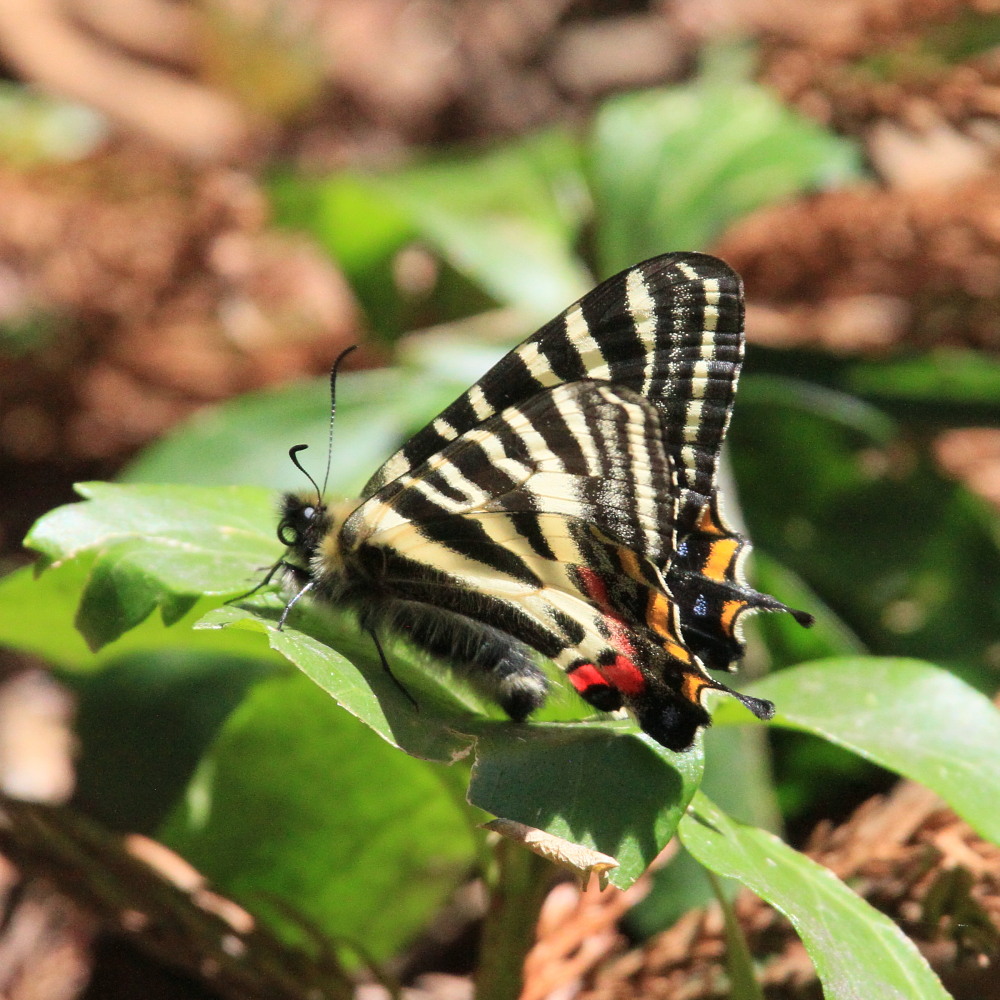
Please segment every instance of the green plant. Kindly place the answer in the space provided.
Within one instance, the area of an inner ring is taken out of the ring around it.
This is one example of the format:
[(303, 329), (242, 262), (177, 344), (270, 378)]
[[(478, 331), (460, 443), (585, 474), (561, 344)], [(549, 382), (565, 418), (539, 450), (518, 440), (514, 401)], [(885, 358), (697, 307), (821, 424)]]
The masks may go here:
[[(283, 551), (275, 536), (274, 490), (300, 485), (285, 458), (289, 444), (325, 439), (325, 388), (316, 384), (234, 402), (149, 451), (117, 484), (84, 484), (85, 501), (47, 514), (28, 536), (45, 572), (18, 571), (0, 583), (0, 640), (49, 659), (80, 692), (80, 806), (115, 828), (154, 832), (294, 941), (302, 933), (290, 906), (335, 940), (363, 940), (375, 960), (385, 960), (410, 939), (469, 870), (484, 872), (502, 905), (486, 929), (482, 969), (507, 972), (483, 978), (482, 996), (516, 996), (517, 963), (538, 904), (545, 871), (520, 848), (490, 842), (477, 826), (490, 815), (515, 820), (615, 858), (611, 882), (630, 885), (674, 834), (707, 870), (739, 880), (787, 914), (803, 938), (830, 998), (945, 997), (942, 986), (898, 928), (823, 870), (753, 823), (776, 822), (762, 725), (733, 703), (718, 705), (713, 728), (688, 754), (671, 754), (623, 722), (593, 721), (569, 692), (533, 723), (516, 727), (397, 645), (389, 649), (394, 671), (419, 704), (419, 712), (386, 675), (367, 637), (338, 615), (303, 606), (282, 633), (272, 627), (284, 603), (273, 593), (225, 604), (250, 588)], [(818, 628), (802, 636), (772, 619), (761, 624), (776, 671), (748, 688), (779, 706), (771, 726), (821, 739), (932, 787), (982, 835), (998, 841), (1000, 716), (974, 685), (988, 682), (977, 666), (984, 637), (995, 633), (995, 604), (970, 613), (960, 605), (976, 578), (997, 568), (992, 522), (972, 500), (919, 464), (891, 477), (870, 476), (857, 460), (859, 452), (897, 448), (907, 435), (868, 366), (797, 358), (798, 379), (781, 378), (787, 358), (752, 356), (732, 432), (734, 465), (768, 590), (819, 613)], [(286, 178), (275, 185), (287, 219), (305, 221), (340, 256), (388, 338), (404, 325), (406, 304), (376, 291), (394, 250), (418, 234), (452, 267), (448, 279), (538, 318), (564, 306), (589, 280), (578, 249), (589, 221), (592, 256), (605, 271), (662, 249), (663, 232), (701, 246), (730, 218), (781, 192), (853, 169), (850, 149), (788, 115), (748, 84), (709, 82), (683, 90), (620, 100), (605, 110), (588, 142), (558, 132), (477, 160), (439, 164), (391, 178), (335, 178), (315, 186)], [(341, 379), (332, 494), (351, 495), (392, 448), (487, 368), (486, 352), (452, 348), (431, 357), (410, 349), (396, 368)], [(926, 613), (921, 631), (894, 634), (879, 617), (887, 602), (919, 600)], [(967, 372), (951, 390), (965, 406), (991, 390)], [(923, 370), (895, 382), (941, 402)], [(745, 953), (733, 946), (733, 982), (753, 979)], [(876, 570), (871, 567), (872, 537), (890, 540)], [(347, 224), (377, 213), (378, 227)], [(699, 162), (684, 159), (697, 136)], [(750, 105), (753, 129), (735, 112)]]

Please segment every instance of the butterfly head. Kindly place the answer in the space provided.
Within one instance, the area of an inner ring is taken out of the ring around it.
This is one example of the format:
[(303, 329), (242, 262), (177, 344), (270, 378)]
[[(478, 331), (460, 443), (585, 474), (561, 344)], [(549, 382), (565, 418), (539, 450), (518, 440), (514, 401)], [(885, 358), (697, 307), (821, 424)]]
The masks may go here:
[(287, 493), (282, 497), (280, 510), (281, 514), (277, 532), (278, 538), (296, 558), (296, 564), (304, 568), (309, 566), (322, 540), (330, 528), (330, 517), (327, 506), (314, 494), (306, 494)]
[(330, 414), (326, 469), (321, 487), (299, 460), (299, 454), (309, 447), (303, 443), (289, 449), (289, 457), (294, 465), (310, 482), (315, 492), (310, 495), (287, 493), (283, 495), (280, 508), (281, 515), (277, 533), (279, 539), (298, 559), (298, 563), (288, 564), (294, 569), (296, 565), (304, 570), (309, 567), (322, 540), (330, 532), (331, 520), (327, 506), (323, 500), (329, 476), (332, 456), (332, 438), (336, 409), (336, 388), (339, 369), (345, 358), (356, 348), (353, 344), (339, 354), (333, 365), (330, 374)]

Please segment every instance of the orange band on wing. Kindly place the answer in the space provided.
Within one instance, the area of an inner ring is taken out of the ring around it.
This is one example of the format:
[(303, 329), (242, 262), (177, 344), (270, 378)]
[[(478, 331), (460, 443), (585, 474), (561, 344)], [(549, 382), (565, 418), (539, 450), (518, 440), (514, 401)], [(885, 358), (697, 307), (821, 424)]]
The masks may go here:
[(722, 628), (731, 635), (734, 621), (739, 612), (747, 606), (746, 602), (737, 600), (735, 601), (728, 601), (723, 604), (720, 620)]
[(710, 505), (706, 505), (701, 514), (696, 525), (696, 530), (704, 534), (715, 535), (722, 535), (726, 532), (715, 516)]
[(650, 599), (648, 603), (646, 615), (646, 623), (648, 627), (663, 639), (663, 648), (668, 654), (685, 663), (692, 662), (691, 654), (679, 641), (674, 627), (673, 604), (665, 594), (657, 591), (650, 591)]
[(638, 558), (634, 552), (630, 549), (624, 548), (618, 548), (618, 555), (623, 571), (631, 578), (644, 583), (644, 578), (639, 565)]
[(704, 689), (716, 687), (711, 680), (695, 673), (685, 673), (683, 678), (682, 687), (682, 694), (686, 699), (695, 704), (700, 704), (700, 699), (701, 693)]
[(709, 554), (702, 571), (705, 576), (712, 580), (723, 581), (726, 577), (726, 572), (739, 548), (741, 542), (736, 539), (721, 539), (712, 543), (709, 550)]

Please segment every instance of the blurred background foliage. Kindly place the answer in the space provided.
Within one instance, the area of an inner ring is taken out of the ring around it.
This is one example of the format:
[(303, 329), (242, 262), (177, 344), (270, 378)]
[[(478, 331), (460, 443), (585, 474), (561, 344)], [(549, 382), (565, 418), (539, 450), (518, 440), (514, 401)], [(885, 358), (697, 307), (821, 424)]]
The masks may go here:
[[(1000, 13), (975, 0), (843, 0), (838, 4), (467, 0), (453, 4), (397, 0), (92, 4), (4, 4), (0, 13), (0, 444), (0, 540), (9, 570), (25, 562), (18, 544), (35, 517), (70, 498), (75, 479), (299, 488), (287, 447), (308, 441), (314, 465), (322, 464), (327, 434), (325, 368), (347, 343), (361, 344), (340, 384), (331, 491), (352, 495), (399, 442), (477, 378), (495, 358), (602, 277), (668, 249), (720, 254), (747, 282), (749, 350), (730, 435), (730, 507), (754, 539), (757, 583), (820, 620), (809, 634), (778, 617), (753, 622), (749, 676), (823, 656), (859, 653), (919, 657), (946, 667), (992, 698), (1000, 684), (1000, 168)], [(0, 747), (0, 780), (9, 791), (74, 803), (112, 828), (162, 835), (227, 891), (271, 900), (273, 923), (301, 943), (305, 921), (326, 935), (363, 938), (366, 952), (383, 961), (413, 940), (466, 874), (477, 847), (457, 807), (420, 790), (443, 783), (454, 796), (462, 784), (444, 769), (396, 755), (302, 680), (242, 652), (166, 648), (151, 623), (94, 658), (71, 630), (73, 584), (52, 572), (36, 592), (8, 579), (4, 669), (19, 717), (31, 719), (39, 655), (74, 707), (75, 780), (64, 762), (36, 770)], [(869, 794), (889, 788), (891, 775), (810, 736), (710, 731), (706, 788), (732, 814), (803, 839), (819, 821), (843, 819)], [(684, 909), (673, 864), (630, 922), (639, 937), (662, 930)], [(207, 810), (205, 784), (224, 791)], [(40, 775), (23, 789), (9, 775)], [(296, 900), (293, 918), (275, 900)]]

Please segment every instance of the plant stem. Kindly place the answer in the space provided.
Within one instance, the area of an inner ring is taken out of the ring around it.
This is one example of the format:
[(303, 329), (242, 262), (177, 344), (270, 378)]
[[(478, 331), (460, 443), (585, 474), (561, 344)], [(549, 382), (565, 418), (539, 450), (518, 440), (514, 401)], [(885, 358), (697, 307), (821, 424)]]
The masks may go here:
[(535, 930), (542, 903), (552, 883), (555, 865), (501, 836), (493, 849), (495, 865), (491, 881), (489, 906), (485, 917), (480, 946), (479, 963), (476, 975), (476, 1000), (517, 1000), (522, 991), (524, 959), (535, 941)]
[(732, 902), (716, 874), (706, 868), (705, 873), (712, 885), (714, 892), (723, 912), (726, 943), (727, 942), (726, 963), (731, 985), (731, 996), (737, 1000), (764, 1000), (763, 990), (756, 978), (752, 956), (746, 938), (736, 917)]

